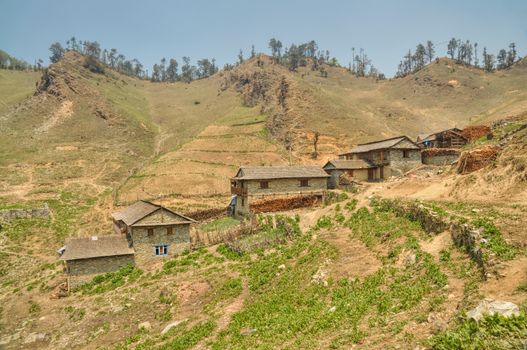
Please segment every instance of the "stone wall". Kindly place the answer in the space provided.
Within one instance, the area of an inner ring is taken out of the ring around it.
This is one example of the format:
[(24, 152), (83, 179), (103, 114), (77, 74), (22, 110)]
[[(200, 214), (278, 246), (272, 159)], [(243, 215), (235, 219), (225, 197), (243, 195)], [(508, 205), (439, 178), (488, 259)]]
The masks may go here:
[(102, 257), (67, 261), (66, 265), (68, 273), (68, 281), (69, 289), (71, 290), (91, 281), (96, 275), (103, 274), (109, 272), (114, 272), (129, 264), (134, 264), (134, 255), (125, 255), (121, 256)]
[[(190, 224), (180, 224), (178, 225), (173, 225), (172, 233), (168, 234), (167, 226), (158, 226), (152, 227), (154, 231), (150, 237), (148, 234), (148, 227), (132, 227), (131, 234), (135, 256), (136, 265), (142, 269), (148, 269), (152, 266), (154, 266), (162, 259), (170, 258), (181, 253), (186, 250), (190, 250)], [(155, 245), (168, 245), (168, 256), (155, 256)]]
[(243, 185), (243, 189), (247, 192), (247, 197), (238, 196), (237, 199), (235, 211), (235, 216), (243, 217), (250, 214), (250, 205), (255, 201), (261, 200), (266, 197), (293, 196), (303, 195), (322, 194), (327, 190), (328, 184), (327, 178), (313, 178), (308, 180), (308, 187), (300, 187), (300, 179), (284, 179), (262, 180), (264, 181), (268, 181), (268, 188), (264, 189), (260, 188), (260, 180), (248, 180), (242, 181)]
[(451, 154), (453, 155), (432, 155), (434, 156), (424, 155), (422, 156), (422, 160), (423, 164), (432, 165), (449, 165), (458, 160), (459, 156), (460, 155)]
[(405, 217), (410, 220), (419, 222), (423, 229), (430, 234), (436, 234), (449, 230), (453, 241), (458, 247), (463, 247), (472, 260), (477, 264), (480, 269), (483, 278), (486, 279), (491, 273), (498, 274), (497, 268), (499, 264), (491, 255), (485, 253), (485, 249), (482, 245), (483, 240), (482, 230), (466, 223), (462, 223), (454, 217), (448, 217), (442, 216), (436, 213), (431, 209), (418, 202), (404, 202), (399, 200), (387, 199), (374, 199), (372, 204), (394, 212), (398, 216)]
[(403, 172), (403, 173), (408, 171), (422, 164), (421, 155), (420, 150), (407, 150), (409, 157), (404, 159), (404, 154), (403, 150), (397, 149), (391, 149), (387, 151), (387, 160), (389, 160), (390, 166), (393, 170), (397, 169)]
[(260, 189), (260, 181), (256, 180), (250, 180), (245, 182), (247, 187), (247, 192), (249, 196), (254, 195), (277, 194), (284, 193), (310, 192), (315, 191), (325, 191), (327, 188), (327, 178), (316, 178), (312, 179), (308, 179), (308, 187), (300, 187), (300, 179), (278, 179), (268, 180), (269, 189)]
[(35, 208), (19, 209), (17, 208), (0, 210), (0, 221), (7, 221), (16, 219), (39, 218), (49, 218), (50, 212), (47, 202), (42, 208)]

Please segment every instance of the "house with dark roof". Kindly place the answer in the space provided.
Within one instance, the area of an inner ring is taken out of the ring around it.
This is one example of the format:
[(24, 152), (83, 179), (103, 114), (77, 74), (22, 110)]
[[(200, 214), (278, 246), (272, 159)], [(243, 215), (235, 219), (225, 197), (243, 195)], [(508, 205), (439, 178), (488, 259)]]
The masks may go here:
[(320, 166), (243, 166), (238, 169), (236, 174), (231, 180), (231, 193), (235, 196), (231, 202), (233, 215), (245, 215), (250, 213), (250, 203), (257, 200), (272, 196), (274, 197), (296, 195), (294, 196), (310, 195), (323, 196), (327, 188), (327, 179), (329, 176)]
[(69, 276), (69, 285), (75, 287), (90, 280), (94, 275), (117, 270), (128, 263), (132, 263), (142, 268), (149, 268), (163, 259), (177, 255), (190, 248), (190, 225), (197, 222), (192, 219), (162, 206), (146, 201), (139, 201), (112, 214), (114, 234), (95, 237), (72, 238), (68, 240), (62, 251), (61, 259), (65, 260)]
[(378, 166), (368, 160), (360, 159), (335, 159), (327, 162), (322, 168), (329, 174), (328, 183), (328, 188), (333, 189), (348, 185), (350, 184), (350, 180), (363, 181), (373, 181), (379, 179), (374, 176), (379, 174)]
[(392, 138), (360, 144), (356, 146), (349, 151), (339, 155), (340, 159), (355, 160), (364, 160), (369, 162), (375, 166), (375, 171), (371, 179), (384, 179), (395, 174), (400, 174), (409, 170), (421, 164), (421, 158), (420, 147), (407, 136), (400, 136)]
[(432, 133), (418, 135), (416, 143), (422, 148), (460, 148), (467, 144), (468, 142), (467, 138), (462, 134), (462, 130), (457, 128), (452, 128)]

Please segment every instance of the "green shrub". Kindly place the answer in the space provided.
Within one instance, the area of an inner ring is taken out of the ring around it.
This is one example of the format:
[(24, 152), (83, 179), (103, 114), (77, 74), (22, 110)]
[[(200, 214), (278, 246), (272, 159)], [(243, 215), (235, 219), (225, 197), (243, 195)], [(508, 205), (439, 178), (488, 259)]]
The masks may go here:
[(489, 219), (485, 218), (479, 218), (473, 221), (473, 225), (480, 228), (483, 228), (483, 236), (488, 242), (485, 246), (491, 251), (496, 254), (497, 257), (504, 260), (511, 260), (515, 257), (517, 252), (515, 248), (510, 245), (504, 240), (500, 231)]

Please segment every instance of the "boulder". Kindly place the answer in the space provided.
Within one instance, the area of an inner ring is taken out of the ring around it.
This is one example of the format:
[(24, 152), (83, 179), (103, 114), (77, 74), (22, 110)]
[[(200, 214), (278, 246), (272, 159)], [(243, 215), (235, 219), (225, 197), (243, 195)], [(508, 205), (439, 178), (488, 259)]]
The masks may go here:
[(467, 313), (468, 318), (471, 318), (478, 321), (485, 315), (491, 315), (498, 314), (506, 317), (517, 316), (521, 313), (518, 306), (512, 302), (495, 300), (489, 299), (485, 299), (475, 308), (471, 310)]

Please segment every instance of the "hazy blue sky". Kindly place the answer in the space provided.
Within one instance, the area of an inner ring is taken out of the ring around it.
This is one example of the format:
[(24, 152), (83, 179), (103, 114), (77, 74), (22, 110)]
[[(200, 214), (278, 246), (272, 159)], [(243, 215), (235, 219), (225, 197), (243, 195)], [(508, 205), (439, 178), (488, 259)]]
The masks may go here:
[(514, 41), (521, 55), (527, 54), (527, 0), (492, 1), (484, 0), (471, 1), (453, 0), (348, 1), (310, 0), (261, 0), (257, 1), (229, 0), (146, 1), (130, 0), (0, 0), (0, 48), (31, 63), (37, 58), (43, 58), (47, 63), (49, 46), (54, 40), (63, 43), (72, 36), (79, 39), (96, 40), (105, 48), (116, 48), (129, 58), (137, 58), (149, 68), (162, 57), (174, 57), (180, 61), (182, 56), (187, 55), (193, 59), (215, 57), (220, 65), (235, 61), (239, 48), (248, 54), (253, 43), (258, 51), (268, 52), (267, 44), (270, 37), (276, 37), (286, 45), (308, 41), (313, 39), (345, 65), (350, 61), (351, 47), (364, 48), (376, 67), (388, 75), (393, 75), (401, 58), (408, 49), (429, 39), (435, 42), (439, 55), (445, 55), (447, 41), (453, 36), (474, 41), (494, 52)]

